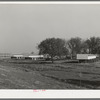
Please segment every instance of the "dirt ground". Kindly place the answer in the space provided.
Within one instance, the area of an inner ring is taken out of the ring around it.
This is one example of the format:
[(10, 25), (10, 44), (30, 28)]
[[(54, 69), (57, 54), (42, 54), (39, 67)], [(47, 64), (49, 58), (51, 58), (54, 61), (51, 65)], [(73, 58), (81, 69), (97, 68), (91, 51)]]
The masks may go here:
[(100, 62), (88, 63), (69, 63), (59, 62), (60, 63), (56, 62), (53, 64), (52, 63), (36, 64), (29, 62), (31, 63), (19, 63), (19, 61), (4, 60), (0, 60), (0, 89), (99, 89), (100, 87)]

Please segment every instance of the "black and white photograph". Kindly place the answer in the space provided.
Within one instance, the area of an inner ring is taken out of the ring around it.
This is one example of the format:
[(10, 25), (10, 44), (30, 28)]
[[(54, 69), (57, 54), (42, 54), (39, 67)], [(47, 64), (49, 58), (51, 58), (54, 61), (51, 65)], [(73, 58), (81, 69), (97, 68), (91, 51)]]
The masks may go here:
[(32, 89), (37, 92), (39, 88), (42, 91), (46, 91), (46, 89), (50, 89), (59, 90), (59, 89), (70, 90), (74, 89), (77, 90), (84, 90), (82, 89), (88, 90), (92, 89), (95, 90), (100, 89), (100, 4), (0, 4), (0, 89)]

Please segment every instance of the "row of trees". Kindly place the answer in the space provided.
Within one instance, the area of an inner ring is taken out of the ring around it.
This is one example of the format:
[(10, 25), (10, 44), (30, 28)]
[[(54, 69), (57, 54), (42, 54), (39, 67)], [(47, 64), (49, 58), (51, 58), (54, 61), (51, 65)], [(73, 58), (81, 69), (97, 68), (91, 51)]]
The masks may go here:
[(82, 53), (84, 54), (88, 53), (86, 54), (100, 54), (100, 37), (91, 37), (88, 39), (84, 40), (78, 37), (74, 37), (76, 38), (72, 38), (68, 40), (66, 40), (58, 38), (50, 38), (46, 39), (39, 43), (41, 44), (38, 45), (39, 53), (40, 54), (49, 54), (51, 57), (53, 62), (53, 57), (58, 56), (60, 57), (66, 55), (70, 55), (72, 59), (76, 54)]

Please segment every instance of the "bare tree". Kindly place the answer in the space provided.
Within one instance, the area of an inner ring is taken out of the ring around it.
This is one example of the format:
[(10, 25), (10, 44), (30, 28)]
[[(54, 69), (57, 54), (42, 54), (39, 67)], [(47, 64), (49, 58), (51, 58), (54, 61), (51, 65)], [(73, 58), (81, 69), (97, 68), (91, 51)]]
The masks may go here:
[(100, 38), (98, 37), (89, 37), (91, 38), (87, 39), (85, 43), (86, 43), (90, 54), (96, 54), (100, 53)]
[(68, 40), (67, 44), (68, 44), (69, 51), (70, 50), (71, 57), (72, 59), (74, 55), (75, 56), (77, 53), (81, 53), (82, 45), (81, 38), (77, 37), (75, 38), (70, 38), (72, 39)]

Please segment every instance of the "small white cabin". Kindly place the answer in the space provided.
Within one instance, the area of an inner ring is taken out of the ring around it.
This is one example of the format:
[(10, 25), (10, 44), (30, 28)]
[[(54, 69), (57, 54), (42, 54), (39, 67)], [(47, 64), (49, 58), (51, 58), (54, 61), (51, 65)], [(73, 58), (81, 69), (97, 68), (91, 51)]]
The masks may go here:
[(77, 60), (89, 60), (96, 59), (97, 56), (93, 54), (77, 54)]

